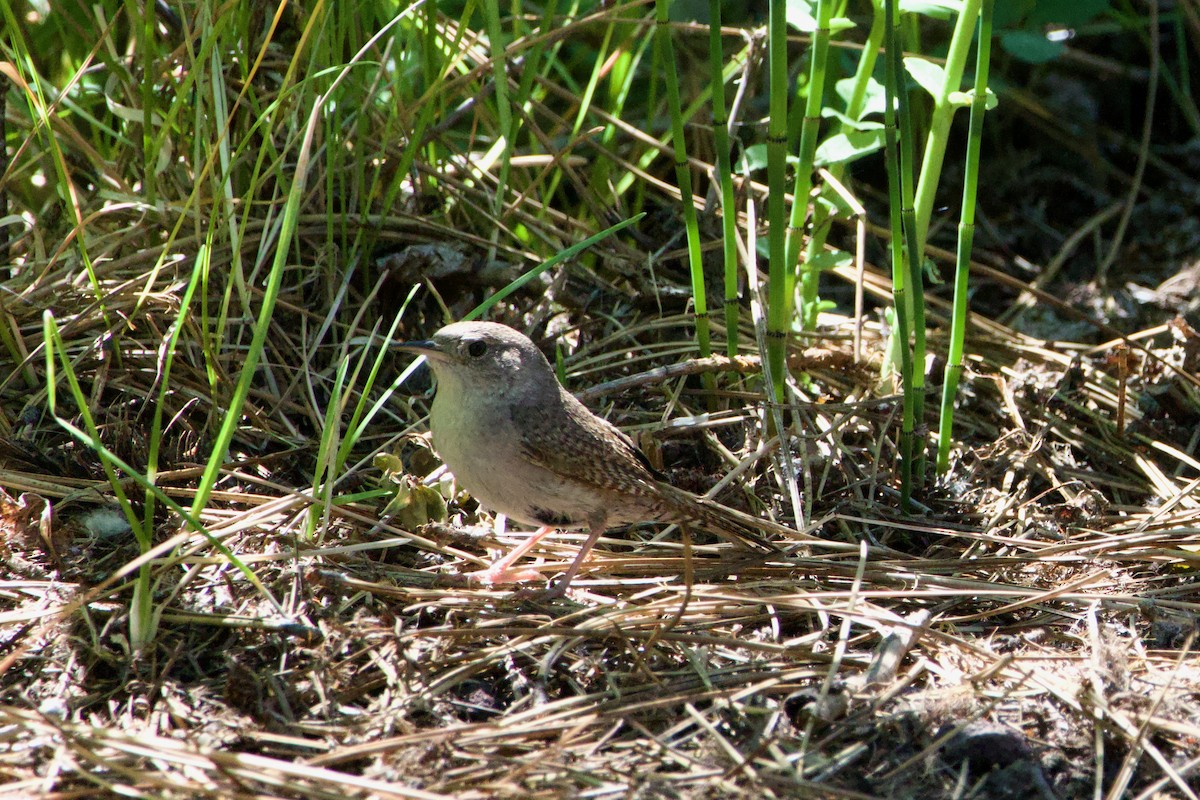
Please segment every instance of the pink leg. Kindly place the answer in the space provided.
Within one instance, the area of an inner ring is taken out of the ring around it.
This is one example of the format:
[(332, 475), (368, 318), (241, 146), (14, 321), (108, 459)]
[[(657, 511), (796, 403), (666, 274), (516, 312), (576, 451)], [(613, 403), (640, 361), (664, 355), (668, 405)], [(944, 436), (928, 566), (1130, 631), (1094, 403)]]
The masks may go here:
[(586, 557), (605, 529), (602, 518), (598, 523), (594, 521), (590, 526), (588, 538), (583, 543), (578, 554), (563, 577), (552, 587), (546, 593), (546, 599), (564, 596), (571, 582), (579, 572)]
[(540, 580), (544, 577), (540, 572), (530, 569), (511, 569), (512, 565), (519, 560), (543, 538), (555, 529), (545, 525), (506, 555), (500, 558), (487, 568), (466, 574), (468, 578), (489, 586), (510, 583)]

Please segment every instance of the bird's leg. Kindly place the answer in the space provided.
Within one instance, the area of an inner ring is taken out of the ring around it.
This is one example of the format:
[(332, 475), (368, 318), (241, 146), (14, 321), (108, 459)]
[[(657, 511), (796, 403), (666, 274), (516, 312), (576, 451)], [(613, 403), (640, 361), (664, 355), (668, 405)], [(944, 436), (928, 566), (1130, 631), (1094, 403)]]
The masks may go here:
[(599, 538), (607, 528), (605, 514), (601, 512), (590, 515), (588, 519), (589, 535), (580, 548), (579, 552), (563, 577), (554, 584), (546, 593), (547, 599), (564, 596), (571, 582), (581, 570), (584, 560)]
[(485, 569), (466, 574), (468, 579), (488, 585), (492, 585), (539, 580), (543, 578), (541, 573), (531, 569), (522, 569), (514, 570), (510, 568), (543, 538), (555, 529), (549, 526), (542, 526), (526, 540)]

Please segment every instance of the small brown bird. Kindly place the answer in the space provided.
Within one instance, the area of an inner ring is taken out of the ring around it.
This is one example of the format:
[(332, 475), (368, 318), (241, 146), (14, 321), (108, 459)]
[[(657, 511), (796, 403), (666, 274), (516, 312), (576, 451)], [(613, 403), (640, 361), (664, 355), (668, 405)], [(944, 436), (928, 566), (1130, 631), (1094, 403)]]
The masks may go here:
[(607, 528), (639, 522), (694, 522), (717, 533), (773, 551), (778, 551), (755, 530), (723, 508), (668, 484), (652, 467), (630, 439), (607, 421), (598, 417), (561, 386), (549, 362), (530, 339), (508, 326), (485, 322), (458, 322), (439, 329), (431, 340), (404, 342), (397, 348), (427, 356), (438, 383), (429, 419), (434, 446), (461, 484), (484, 506), (526, 524), (542, 526), (529, 540), (474, 577), (489, 585), (542, 578), (536, 571), (511, 569), (513, 564), (551, 530), (588, 528), (588, 537), (553, 594), (564, 593), (596, 541)]

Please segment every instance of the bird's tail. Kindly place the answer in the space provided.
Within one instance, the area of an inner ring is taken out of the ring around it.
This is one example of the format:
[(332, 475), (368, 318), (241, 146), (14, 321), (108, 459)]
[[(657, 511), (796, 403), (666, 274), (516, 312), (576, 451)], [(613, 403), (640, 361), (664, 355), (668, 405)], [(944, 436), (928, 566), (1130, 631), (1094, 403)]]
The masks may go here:
[(665, 505), (681, 519), (695, 522), (704, 529), (743, 544), (773, 552), (781, 552), (780, 547), (768, 540), (764, 534), (769, 531), (774, 533), (795, 534), (791, 529), (774, 522), (759, 519), (751, 515), (740, 512), (704, 498), (700, 498), (669, 484), (659, 482), (658, 487)]

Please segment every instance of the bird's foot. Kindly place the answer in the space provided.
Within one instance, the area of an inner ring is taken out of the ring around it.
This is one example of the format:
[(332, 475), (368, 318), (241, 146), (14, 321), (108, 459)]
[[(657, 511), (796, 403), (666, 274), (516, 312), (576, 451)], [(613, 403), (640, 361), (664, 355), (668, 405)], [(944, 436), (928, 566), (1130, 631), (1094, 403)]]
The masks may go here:
[(532, 569), (515, 569), (500, 561), (488, 568), (468, 573), (464, 576), (469, 582), (486, 586), (494, 586), (513, 583), (519, 583), (544, 580), (542, 573)]
[(539, 541), (554, 529), (547, 527), (542, 527), (510, 552), (485, 569), (470, 573), (466, 577), (473, 582), (488, 586), (541, 580), (545, 579), (540, 572), (530, 569), (517, 569), (512, 567)]

